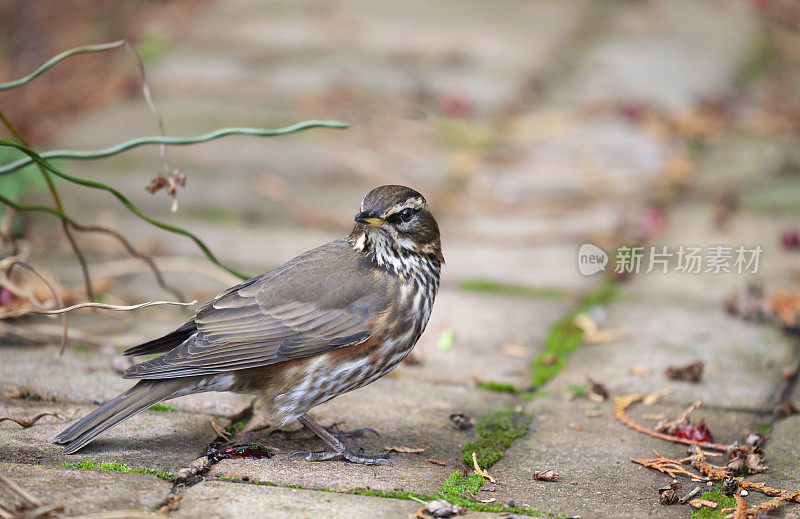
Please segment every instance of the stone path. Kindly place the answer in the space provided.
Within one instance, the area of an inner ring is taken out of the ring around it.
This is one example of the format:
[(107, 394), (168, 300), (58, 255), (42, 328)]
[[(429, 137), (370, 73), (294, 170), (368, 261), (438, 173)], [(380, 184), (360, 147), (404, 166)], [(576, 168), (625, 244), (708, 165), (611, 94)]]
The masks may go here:
[[(171, 135), (199, 134), (223, 126), (275, 126), (303, 119), (342, 119), (355, 125), (346, 131), (322, 130), (273, 139), (234, 137), (195, 147), (169, 149), (170, 162), (189, 174), (189, 185), (180, 193), (181, 211), (172, 216), (167, 199), (142, 192), (157, 162), (152, 148), (101, 161), (69, 165), (76, 174), (112, 183), (152, 216), (181, 225), (201, 236), (223, 261), (255, 274), (347, 231), (354, 209), (368, 186), (391, 182), (412, 184), (429, 197), (442, 227), (447, 264), (431, 324), (415, 350), (416, 364), (405, 364), (383, 379), (313, 410), (314, 419), (346, 429), (374, 427), (382, 437), (357, 440), (369, 452), (392, 446), (423, 448), (425, 453), (392, 455), (393, 467), (361, 467), (339, 462), (315, 464), (286, 457), (295, 450), (320, 448), (315, 438), (271, 436), (256, 417), (237, 432), (234, 441), (267, 445), (275, 454), (267, 459), (224, 459), (193, 485), (174, 487), (165, 479), (204, 452), (216, 438), (211, 422), (224, 426), (251, 404), (247, 397), (214, 394), (185, 397), (127, 421), (75, 456), (65, 457), (50, 441), (65, 425), (49, 416), (28, 429), (1, 422), (0, 471), (72, 515), (111, 509), (154, 510), (174, 489), (182, 498), (174, 517), (249, 517), (270, 510), (270, 517), (407, 517), (420, 507), (413, 499), (438, 494), (464, 468), (462, 445), (475, 439), (476, 429), (456, 430), (449, 415), (463, 412), (476, 419), (500, 408), (528, 412), (532, 424), (490, 471), (498, 480), (475, 491), (476, 498), (518, 507), (495, 517), (537, 512), (594, 517), (688, 516), (688, 506), (660, 506), (657, 491), (669, 478), (628, 462), (629, 457), (651, 457), (652, 449), (681, 458), (685, 449), (634, 432), (613, 419), (611, 401), (566, 400), (567, 386), (584, 383), (587, 374), (604, 383), (612, 395), (674, 389), (657, 407), (633, 406), (633, 418), (650, 412), (672, 417), (694, 401), (720, 442), (733, 442), (766, 423), (785, 386), (782, 373), (799, 362), (794, 342), (770, 326), (746, 323), (723, 313), (723, 298), (750, 280), (740, 275), (639, 274), (622, 285), (620, 297), (602, 308), (601, 327), (627, 329), (629, 340), (581, 346), (533, 398), (475, 387), (481, 382), (522, 389), (531, 387), (530, 360), (539, 353), (552, 327), (601, 281), (578, 273), (575, 253), (582, 242), (608, 247), (643, 235), (654, 245), (762, 244), (768, 251), (757, 279), (769, 287), (786, 283), (797, 256), (778, 247), (780, 230), (789, 221), (746, 207), (723, 232), (712, 226), (710, 196), (725, 189), (732, 178), (713, 174), (733, 146), (727, 136), (694, 157), (695, 182), (709, 198), (672, 202), (665, 227), (647, 231), (648, 210), (686, 150), (683, 142), (663, 135), (613, 107), (654, 105), (672, 114), (687, 111), (702, 97), (726, 94), (759, 32), (756, 18), (741, 5), (711, 1), (593, 2), (493, 2), (466, 1), (453, 5), (417, 1), (380, 4), (236, 1), (210, 3), (181, 40), (168, 43), (166, 53), (147, 65), (153, 93)], [(100, 346), (78, 340), (59, 358), (56, 345), (3, 344), (0, 350), (0, 416), (31, 416), (44, 411), (80, 416), (130, 386), (112, 367), (123, 347), (172, 329), (183, 317), (180, 311), (160, 308), (140, 311), (133, 324), (100, 313), (77, 320), (86, 329), (114, 338), (113, 328), (123, 328), (127, 339)], [(80, 119), (59, 137), (58, 147), (95, 148), (154, 132), (154, 124), (142, 102), (133, 99)], [(65, 199), (86, 220), (116, 225), (138, 244), (156, 248), (158, 256), (200, 257), (190, 241), (168, 237), (122, 212), (113, 199), (69, 189)], [(775, 424), (766, 450), (770, 471), (754, 477), (791, 490), (800, 486), (796, 471), (798, 422), (795, 416)], [(146, 272), (119, 276), (111, 291), (132, 301), (163, 297)], [(208, 298), (230, 282), (198, 273), (168, 273), (191, 297)], [(79, 280), (78, 271), (44, 249), (51, 236), (44, 232), (33, 240), (37, 259), (66, 280)], [(700, 384), (667, 381), (662, 368), (698, 359), (707, 363)], [(779, 166), (769, 148), (752, 143), (749, 173), (769, 179)], [(88, 239), (97, 273), (118, 256)], [(77, 470), (80, 464), (98, 469), (111, 461), (152, 473)], [(549, 468), (562, 474), (558, 482), (534, 481), (533, 472)], [(634, 363), (653, 370), (644, 378), (628, 373)], [(167, 25), (155, 24), (149, 35), (163, 39)]]

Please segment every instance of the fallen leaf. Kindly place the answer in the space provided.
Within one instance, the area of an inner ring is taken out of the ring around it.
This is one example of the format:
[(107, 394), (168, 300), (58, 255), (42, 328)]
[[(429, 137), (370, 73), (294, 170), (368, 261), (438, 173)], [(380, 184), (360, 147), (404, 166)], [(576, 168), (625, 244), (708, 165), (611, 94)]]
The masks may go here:
[(694, 383), (701, 381), (705, 363), (701, 360), (699, 360), (691, 363), (679, 366), (670, 366), (665, 369), (664, 373), (667, 378), (675, 380), (682, 380)]
[(570, 428), (568, 429), (579, 431), (583, 430), (583, 426), (578, 423), (570, 423), (568, 427)]
[(674, 388), (668, 387), (667, 388), (645, 395), (643, 399), (643, 404), (649, 406), (654, 405), (661, 401), (663, 397), (670, 394), (674, 392)]
[(464, 413), (454, 413), (449, 416), (451, 421), (455, 426), (456, 428), (462, 430), (470, 428), (474, 425), (474, 421), (468, 414)]
[(693, 499), (688, 503), (695, 508), (699, 508), (703, 506), (707, 506), (711, 508), (717, 508), (718, 503), (711, 501), (703, 499)]
[(550, 469), (551, 470), (539, 471), (534, 471), (533, 476), (535, 480), (542, 481), (558, 481), (560, 477), (559, 474)]
[(638, 365), (630, 365), (628, 370), (631, 375), (642, 377), (646, 376), (652, 373), (652, 368), (644, 366)]
[(494, 477), (490, 475), (486, 469), (481, 469), (478, 463), (477, 455), (473, 451), (472, 456), (474, 467), (475, 472), (480, 475), (487, 479), (492, 483), (497, 483)]
[(429, 458), (428, 457), (427, 461), (433, 464), (440, 465), (438, 466), (446, 467), (448, 463)]
[(211, 421), (211, 425), (214, 430), (218, 435), (220, 437), (224, 439), (225, 441), (229, 441), (232, 435), (230, 433), (220, 426), (212, 419)]

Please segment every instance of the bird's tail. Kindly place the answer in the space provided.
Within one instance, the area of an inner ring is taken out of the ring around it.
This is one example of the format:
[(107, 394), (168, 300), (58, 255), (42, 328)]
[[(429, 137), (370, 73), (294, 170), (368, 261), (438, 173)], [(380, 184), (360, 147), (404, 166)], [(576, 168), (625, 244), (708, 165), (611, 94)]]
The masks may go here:
[(54, 441), (59, 444), (66, 444), (64, 450), (65, 454), (73, 454), (89, 443), (96, 437), (108, 429), (129, 418), (147, 409), (154, 404), (178, 396), (190, 393), (195, 383), (194, 377), (164, 380), (141, 380), (135, 386), (106, 403), (79, 421), (60, 433)]

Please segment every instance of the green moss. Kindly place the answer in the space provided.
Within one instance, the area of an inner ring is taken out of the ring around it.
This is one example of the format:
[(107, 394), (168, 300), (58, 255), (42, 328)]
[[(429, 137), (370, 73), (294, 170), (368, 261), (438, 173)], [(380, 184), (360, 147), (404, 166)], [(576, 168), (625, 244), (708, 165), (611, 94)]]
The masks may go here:
[(562, 300), (566, 298), (566, 294), (562, 291), (554, 288), (538, 287), (532, 287), (521, 285), (501, 283), (489, 280), (481, 279), (474, 280), (463, 280), (458, 283), (458, 288), (465, 291), (507, 295), (511, 296), (533, 298), (556, 300)]
[(585, 294), (581, 299), (576, 308), (566, 314), (552, 325), (544, 342), (543, 349), (531, 362), (531, 380), (534, 387), (538, 387), (549, 380), (565, 366), (567, 357), (582, 344), (583, 336), (583, 331), (574, 324), (574, 317), (578, 314), (585, 312), (594, 307), (607, 303), (616, 297), (618, 293), (618, 285), (612, 280), (607, 280), (598, 288)]
[(762, 436), (766, 436), (770, 434), (771, 432), (771, 424), (767, 423), (761, 423), (759, 426), (759, 432)]
[(476, 388), (492, 391), (508, 393), (515, 394), (521, 394), (522, 390), (511, 384), (497, 382), (491, 381), (485, 381), (477, 384)]
[(93, 350), (92, 349), (85, 345), (81, 344), (76, 344), (71, 347), (71, 350), (76, 353), (89, 353)]
[(463, 459), (468, 465), (472, 466), (472, 452), (476, 453), (479, 463), (482, 468), (490, 467), (500, 460), (513, 441), (527, 432), (531, 418), (528, 414), (506, 407), (485, 413), (476, 423), (477, 435), (476, 440), (465, 444), (462, 448)]
[(238, 421), (234, 423), (231, 423), (225, 427), (226, 431), (232, 434), (233, 434), (240, 430), (244, 428), (246, 424), (245, 423), (244, 421)]
[(735, 508), (735, 499), (731, 496), (727, 496), (721, 492), (719, 485), (713, 490), (704, 492), (700, 497), (702, 499), (712, 501), (717, 503), (717, 508), (712, 508), (705, 506), (693, 510), (691, 514), (691, 519), (720, 519), (729, 514), (719, 511), (725, 508)]
[(175, 478), (175, 475), (171, 473), (148, 468), (132, 467), (116, 462), (63, 462), (62, 466), (66, 468), (102, 471), (124, 472), (154, 475), (160, 478), (171, 480)]
[(541, 516), (542, 514), (534, 509), (509, 506), (499, 502), (487, 503), (474, 502), (469, 496), (469, 494), (476, 495), (484, 483), (484, 478), (475, 472), (470, 472), (465, 475), (460, 471), (456, 471), (447, 478), (444, 483), (439, 494), (435, 498), (444, 499), (453, 504), (463, 506), (470, 510), (503, 513), (510, 513), (529, 516)]
[(586, 395), (588, 391), (587, 384), (569, 384), (566, 389), (575, 396), (577, 397)]
[(489, 149), (496, 143), (497, 135), (495, 128), (491, 125), (481, 124), (463, 119), (442, 117), (438, 119), (436, 127), (438, 140), (440, 144), (447, 147), (456, 148)]
[(158, 403), (153, 405), (147, 409), (153, 411), (170, 412), (180, 412), (178, 409), (171, 406), (166, 405)]

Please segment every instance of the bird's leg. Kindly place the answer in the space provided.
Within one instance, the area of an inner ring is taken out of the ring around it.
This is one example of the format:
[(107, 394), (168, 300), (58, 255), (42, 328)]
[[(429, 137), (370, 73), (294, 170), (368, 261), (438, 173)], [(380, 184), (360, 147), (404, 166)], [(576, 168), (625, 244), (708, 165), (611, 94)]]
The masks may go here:
[(289, 456), (303, 455), (307, 461), (322, 461), (340, 457), (354, 463), (373, 465), (392, 465), (390, 461), (387, 459), (388, 451), (382, 453), (376, 456), (370, 456), (362, 455), (361, 451), (355, 452), (346, 448), (344, 444), (333, 434), (323, 427), (314, 422), (304, 413), (299, 419), (300, 422), (327, 443), (331, 450), (322, 452), (317, 452), (297, 451)]
[[(339, 430), (336, 423), (329, 426), (323, 426), (325, 430), (332, 434), (336, 439), (341, 440), (364, 437), (368, 433), (374, 434), (376, 437), (380, 437), (380, 434), (372, 428), (364, 428), (352, 430)], [(273, 435), (279, 436), (282, 440), (293, 439), (298, 436), (302, 438), (310, 437), (306, 433), (309, 429), (305, 424), (302, 428), (295, 430), (287, 431), (279, 429), (274, 429), (268, 432), (266, 438), (267, 442)], [(312, 434), (316, 435), (313, 431)]]

